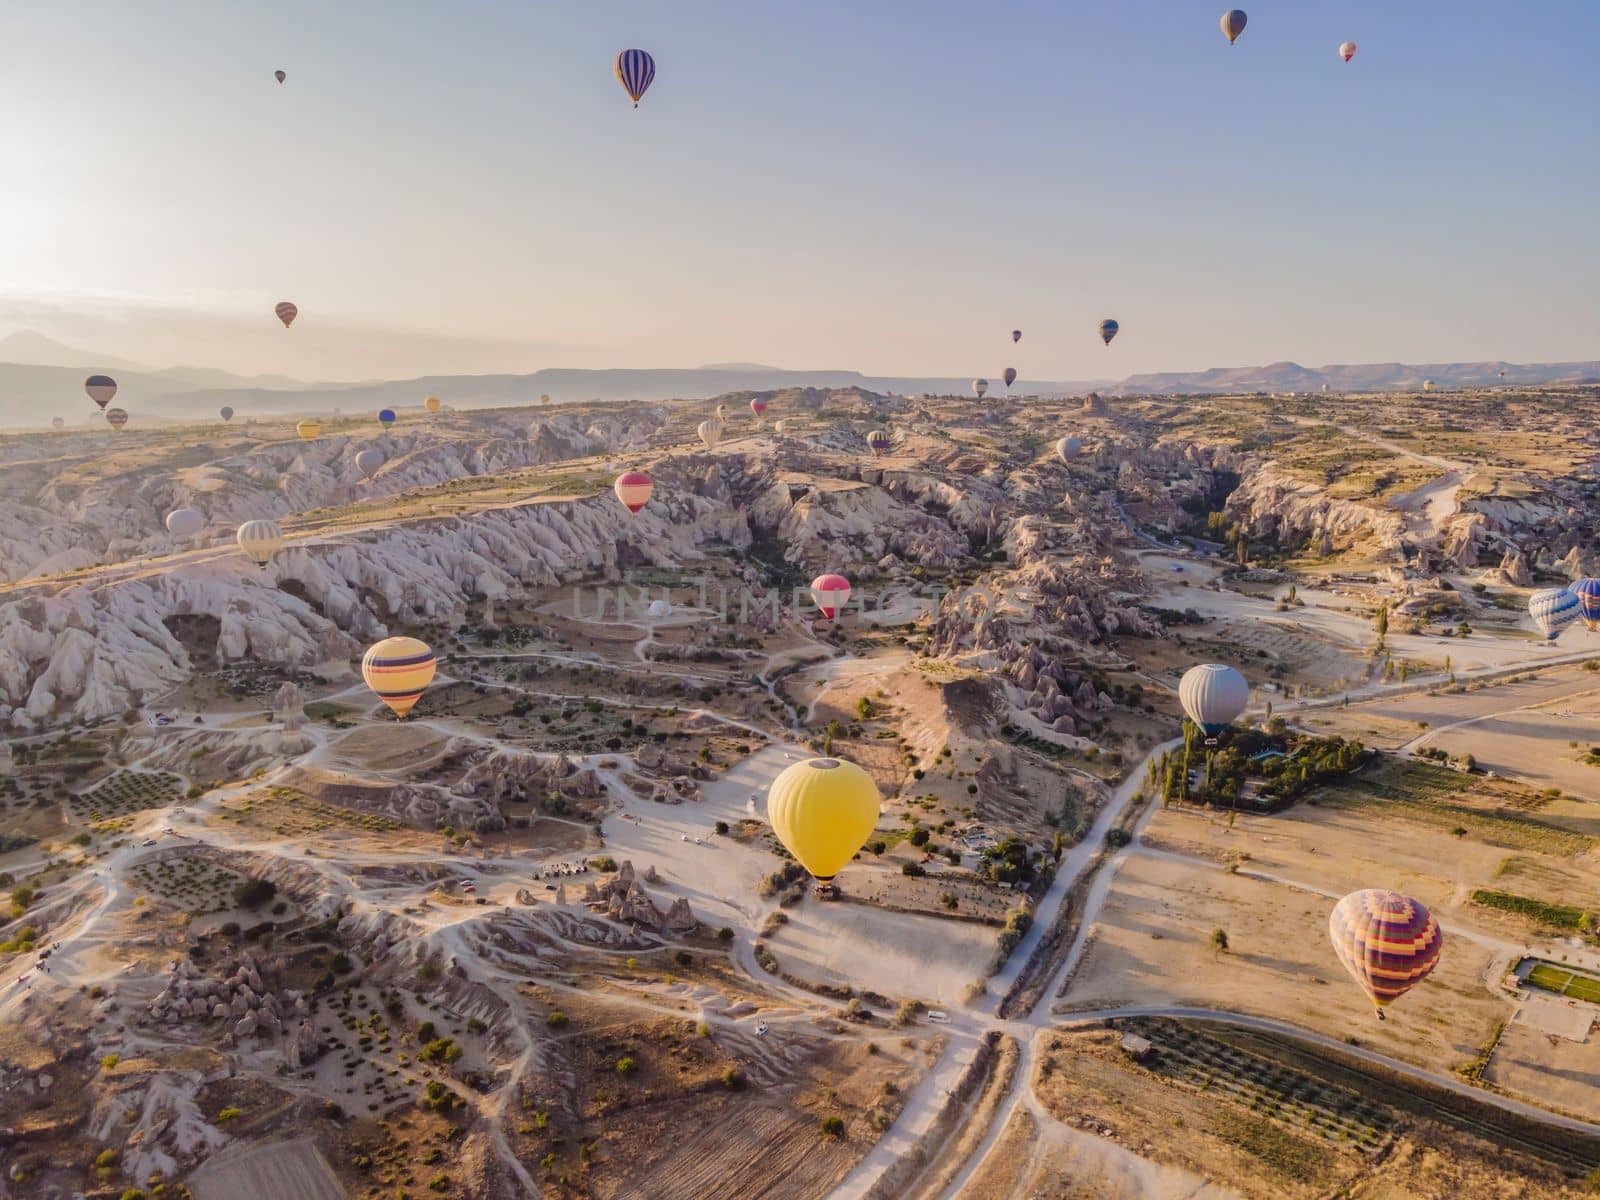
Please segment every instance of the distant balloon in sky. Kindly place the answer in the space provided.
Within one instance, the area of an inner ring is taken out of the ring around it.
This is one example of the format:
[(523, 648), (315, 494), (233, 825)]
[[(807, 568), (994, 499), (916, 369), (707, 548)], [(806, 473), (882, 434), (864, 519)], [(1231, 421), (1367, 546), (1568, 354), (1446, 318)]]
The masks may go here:
[(614, 63), (614, 74), (634, 103), (634, 107), (638, 108), (638, 103), (650, 86), (655, 76), (655, 64), (651, 55), (641, 49), (627, 49), (618, 54)]
[(1081, 453), (1082, 443), (1078, 437), (1069, 435), (1061, 438), (1056, 444), (1057, 454), (1064, 463), (1069, 463)]
[(889, 449), (892, 443), (892, 435), (888, 429), (881, 428), (870, 431), (867, 437), (867, 443), (875, 458), (880, 458), (883, 452)]
[(1022, 331), (1018, 329), (1013, 330), (1011, 335), (1014, 343), (1020, 342), (1020, 339), (1022, 335)]
[(313, 419), (303, 419), (295, 425), (296, 432), (301, 439), (307, 441), (314, 440), (320, 435), (320, 423)]
[(989, 381), (986, 379), (974, 379), (972, 382), (972, 389), (980, 399), (984, 397), (989, 386)]
[(714, 450), (722, 435), (722, 424), (713, 418), (700, 422), (697, 428), (697, 433), (708, 450)]
[(109, 424), (115, 429), (119, 431), (125, 427), (129, 418), (126, 411), (118, 407), (107, 408), (104, 414)]
[(377, 418), (382, 427), (386, 430), (392, 426), (396, 420), (396, 415), (393, 409), (384, 408), (377, 413)]
[(1234, 44), (1245, 28), (1248, 19), (1246, 13), (1239, 9), (1233, 9), (1224, 13), (1220, 22), (1222, 31), (1230, 43)]
[(404, 718), (417, 702), (435, 676), (437, 657), (426, 643), (409, 636), (396, 636), (382, 640), (367, 650), (362, 661), (362, 675), (368, 686), (398, 718)]
[(810, 585), (813, 598), (823, 616), (829, 620), (835, 620), (847, 602), (852, 590), (849, 582), (844, 576), (834, 573), (826, 573), (815, 578)]
[(103, 411), (115, 396), (119, 386), (112, 377), (105, 375), (92, 375), (86, 379), (84, 387), (87, 394)]
[(366, 479), (372, 479), (386, 460), (382, 452), (374, 448), (366, 448), (356, 455), (355, 462), (357, 467)]
[(791, 764), (770, 785), (766, 812), (775, 835), (816, 881), (819, 892), (830, 890), (833, 878), (861, 848), (874, 829), (880, 814), (880, 793), (871, 776), (858, 765), (836, 758), (817, 758)]
[(64, 418), (58, 416), (52, 419), (52, 427), (58, 430), (64, 428), (65, 424)]
[(768, 400), (757, 396), (750, 401), (750, 407), (757, 420), (758, 425), (760, 424), (768, 405)]
[(1436, 386), (1435, 381), (1429, 379), (1424, 381), (1423, 388), (1425, 392), (1431, 392), (1435, 390)]
[(284, 542), (283, 536), (275, 523), (267, 520), (252, 520), (244, 523), (237, 530), (236, 541), (243, 552), (260, 566), (264, 568)]
[(274, 310), (278, 318), (286, 328), (290, 327), (297, 316), (299, 310), (293, 302), (287, 301), (280, 301), (275, 306)]
[(284, 83), (286, 79), (286, 72), (280, 69), (274, 71), (274, 76), (277, 82), (280, 84)]
[(649, 476), (643, 472), (631, 470), (620, 475), (615, 481), (613, 490), (617, 498), (635, 516), (648, 502), (653, 492), (653, 482)]
[(1590, 630), (1600, 629), (1600, 579), (1586, 577), (1569, 585), (1569, 589), (1578, 600), (1582, 617)]
[(169, 513), (165, 519), (166, 530), (175, 537), (184, 538), (194, 536), (204, 529), (206, 522), (204, 515), (196, 509), (184, 507), (176, 509)]
[(1578, 619), (1582, 610), (1582, 604), (1578, 596), (1566, 587), (1554, 587), (1534, 592), (1528, 602), (1528, 611), (1535, 625), (1547, 641), (1554, 642), (1565, 628)]
[(230, 406), (225, 405), (219, 410), (219, 414), (225, 423), (230, 422), (235, 414), (235, 410)]
[(1339, 48), (1339, 55), (1343, 61), (1348, 62), (1352, 59), (1358, 48), (1356, 43), (1352, 41), (1345, 41)]
[(1239, 671), (1230, 666), (1218, 664), (1201, 664), (1191, 668), (1181, 677), (1179, 689), (1180, 703), (1186, 714), (1204, 733), (1208, 745), (1214, 745), (1218, 734), (1242, 714), (1249, 700), (1248, 683)]
[(1384, 1019), (1384, 1008), (1427, 977), (1437, 966), (1443, 947), (1443, 933), (1428, 909), (1419, 901), (1388, 889), (1368, 889), (1347, 895), (1333, 908), (1329, 920), (1329, 936), (1340, 962), (1372, 1000), (1380, 1020)]
[(1109, 318), (1102, 321), (1099, 326), (1099, 332), (1104, 344), (1108, 345), (1116, 337), (1120, 327), (1118, 321)]
[(425, 398), (424, 405), (425, 411), (431, 414), (436, 414), (441, 410), (442, 404), (441, 400), (436, 396), (431, 395)]
[(1008, 389), (1015, 382), (1017, 375), (1016, 368), (1006, 367), (1003, 373), (1004, 384)]

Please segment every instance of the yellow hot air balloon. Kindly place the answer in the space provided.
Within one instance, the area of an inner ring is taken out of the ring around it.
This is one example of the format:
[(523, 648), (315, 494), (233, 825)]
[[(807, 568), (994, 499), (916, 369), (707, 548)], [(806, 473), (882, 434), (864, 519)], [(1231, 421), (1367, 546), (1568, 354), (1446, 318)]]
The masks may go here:
[(782, 843), (816, 880), (818, 892), (826, 895), (837, 872), (852, 858), (872, 833), (880, 813), (880, 794), (870, 775), (857, 764), (834, 758), (816, 758), (793, 764), (776, 777), (769, 790), (767, 810), (771, 826)]
[(369, 648), (362, 659), (362, 672), (365, 682), (398, 717), (403, 719), (416, 703), (435, 675), (437, 658), (429, 646), (418, 639), (406, 636), (396, 636), (385, 639)]
[(429, 414), (434, 414), (439, 412), (442, 406), (439, 397), (429, 395), (424, 402), (424, 408)]
[(305, 419), (298, 422), (295, 427), (297, 433), (301, 439), (306, 441), (315, 440), (320, 434), (320, 423), (313, 419)]
[(266, 520), (250, 520), (239, 526), (236, 535), (237, 544), (251, 559), (264, 568), (284, 542), (280, 529), (273, 522)]

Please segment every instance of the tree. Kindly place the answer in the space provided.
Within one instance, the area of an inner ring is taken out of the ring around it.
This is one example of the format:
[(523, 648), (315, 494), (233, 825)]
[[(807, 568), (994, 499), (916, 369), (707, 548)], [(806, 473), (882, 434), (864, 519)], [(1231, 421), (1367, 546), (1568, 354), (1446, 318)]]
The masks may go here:
[(1389, 611), (1386, 604), (1377, 610), (1375, 625), (1379, 645), (1382, 646), (1388, 631), (1389, 623)]
[(1214, 929), (1210, 937), (1210, 944), (1217, 955), (1229, 951), (1229, 938), (1227, 932), (1221, 927)]
[(257, 878), (253, 878), (241, 882), (234, 890), (234, 898), (237, 906), (249, 909), (256, 909), (274, 898), (277, 892), (276, 884), (269, 880)]

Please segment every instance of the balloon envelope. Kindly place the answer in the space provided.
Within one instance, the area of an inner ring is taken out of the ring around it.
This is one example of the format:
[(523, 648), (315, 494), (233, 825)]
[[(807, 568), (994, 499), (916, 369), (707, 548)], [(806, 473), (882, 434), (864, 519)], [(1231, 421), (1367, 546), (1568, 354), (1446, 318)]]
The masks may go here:
[(980, 398), (984, 396), (989, 386), (989, 381), (985, 379), (976, 379), (972, 381), (972, 388), (976, 395)]
[(836, 573), (826, 573), (815, 578), (810, 585), (813, 598), (823, 616), (829, 620), (834, 620), (844, 607), (851, 593), (851, 585), (845, 577)]
[(873, 429), (867, 436), (867, 442), (875, 457), (880, 457), (885, 450), (889, 449), (892, 443), (892, 437), (889, 431), (885, 429)]
[(1014, 343), (1019, 342), (1022, 335), (1022, 330), (1013, 330), (1011, 335)]
[(393, 425), (396, 420), (396, 413), (391, 409), (384, 408), (378, 412), (377, 418), (381, 425), (386, 429)]
[(1233, 9), (1224, 13), (1220, 22), (1222, 31), (1231, 44), (1235, 43), (1247, 24), (1247, 15), (1243, 10)]
[(1436, 385), (1433, 380), (1429, 379), (1424, 381), (1423, 386), (1424, 391), (1430, 392), (1435, 390)]
[(235, 414), (235, 410), (230, 406), (223, 406), (219, 411), (221, 418), (226, 422), (230, 422)]
[(1109, 318), (1102, 321), (1099, 326), (1099, 333), (1103, 340), (1104, 344), (1109, 345), (1118, 332), (1120, 327), (1118, 321)]
[(1600, 579), (1586, 577), (1570, 584), (1569, 589), (1578, 600), (1581, 615), (1589, 629), (1594, 630), (1600, 622)]
[(85, 380), (85, 391), (89, 396), (103, 411), (118, 391), (118, 385), (112, 377), (105, 375), (92, 375)]
[(273, 522), (266, 520), (251, 520), (241, 525), (236, 532), (236, 542), (246, 555), (263, 568), (285, 541), (280, 530)]
[(290, 326), (298, 315), (298, 307), (291, 301), (280, 301), (275, 306), (274, 311), (286, 329)]
[(714, 449), (722, 436), (722, 424), (714, 419), (708, 419), (699, 423), (696, 431), (707, 449)]
[(759, 418), (764, 414), (768, 406), (768, 401), (762, 398), (758, 397), (750, 400), (750, 407), (755, 416)]
[(1578, 619), (1582, 611), (1581, 600), (1570, 589), (1557, 587), (1545, 589), (1535, 592), (1528, 601), (1528, 609), (1533, 622), (1547, 641), (1555, 641), (1564, 629)]
[(648, 502), (653, 492), (653, 482), (647, 474), (637, 471), (627, 471), (619, 476), (614, 483), (614, 493), (617, 497), (632, 514), (637, 514)]
[(1013, 368), (1007, 367), (1003, 374), (1004, 385), (1008, 388), (1014, 383), (1017, 377), (1017, 371)]
[(1352, 41), (1347, 41), (1342, 43), (1339, 49), (1339, 54), (1343, 61), (1347, 62), (1352, 59), (1358, 48), (1356, 43)]
[(320, 433), (320, 423), (313, 419), (304, 419), (296, 423), (295, 429), (300, 438), (307, 441), (316, 439)]
[(442, 403), (438, 397), (429, 395), (425, 400), (424, 405), (425, 411), (431, 414), (438, 413), (441, 409)]
[(356, 465), (366, 479), (371, 479), (383, 465), (386, 460), (382, 452), (374, 448), (367, 448), (358, 453), (355, 459)]
[(818, 758), (791, 764), (773, 782), (768, 792), (767, 815), (776, 836), (822, 887), (828, 886), (841, 868), (857, 853), (875, 828), (880, 812), (880, 794), (870, 775), (858, 765), (835, 758)]
[(204, 529), (206, 522), (203, 514), (192, 508), (178, 508), (169, 513), (165, 519), (165, 525), (169, 533), (176, 537), (192, 537)]
[(1186, 714), (1209, 737), (1213, 737), (1231, 723), (1244, 711), (1249, 699), (1249, 687), (1242, 674), (1233, 667), (1219, 664), (1202, 664), (1190, 668), (1180, 680), (1179, 693), (1180, 702)]
[(385, 638), (367, 650), (362, 661), (362, 676), (369, 687), (398, 717), (403, 718), (414, 706), (435, 675), (438, 660), (429, 646), (418, 639), (405, 636)]
[(656, 70), (654, 60), (650, 54), (640, 49), (626, 49), (618, 54), (614, 62), (614, 74), (636, 106), (653, 81)]
[(105, 410), (105, 418), (112, 427), (119, 431), (126, 426), (129, 418), (126, 411), (116, 406)]
[(64, 418), (58, 416), (52, 419), (52, 427), (58, 430), (64, 428), (65, 424)]
[(274, 71), (274, 76), (277, 82), (281, 84), (286, 81), (286, 72), (280, 69)]
[(1081, 442), (1078, 437), (1069, 435), (1059, 439), (1056, 445), (1057, 454), (1064, 463), (1070, 462), (1081, 453)]
[(1394, 891), (1373, 888), (1349, 894), (1340, 900), (1329, 916), (1329, 936), (1339, 960), (1382, 1013), (1382, 1009), (1424, 979), (1437, 965), (1443, 946), (1443, 933), (1428, 909), (1418, 901)]

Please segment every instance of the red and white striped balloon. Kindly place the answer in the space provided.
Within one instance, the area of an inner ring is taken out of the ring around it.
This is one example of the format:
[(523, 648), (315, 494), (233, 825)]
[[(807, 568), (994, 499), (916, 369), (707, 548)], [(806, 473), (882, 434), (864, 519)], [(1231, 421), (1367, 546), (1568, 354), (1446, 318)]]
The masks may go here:
[(614, 492), (617, 497), (631, 513), (636, 515), (648, 502), (653, 492), (653, 481), (648, 475), (642, 472), (630, 470), (620, 475), (614, 483)]
[(290, 327), (298, 314), (298, 307), (291, 301), (280, 301), (275, 306), (275, 313), (286, 329)]

